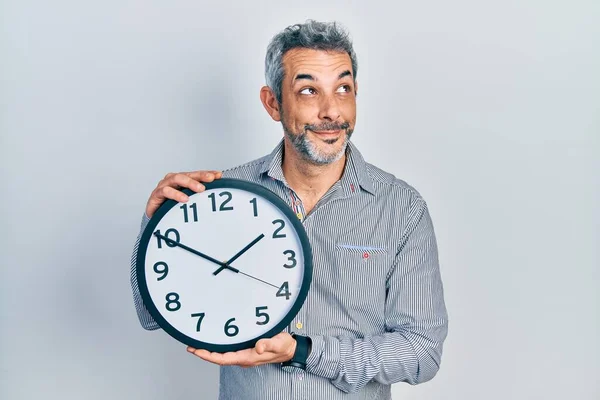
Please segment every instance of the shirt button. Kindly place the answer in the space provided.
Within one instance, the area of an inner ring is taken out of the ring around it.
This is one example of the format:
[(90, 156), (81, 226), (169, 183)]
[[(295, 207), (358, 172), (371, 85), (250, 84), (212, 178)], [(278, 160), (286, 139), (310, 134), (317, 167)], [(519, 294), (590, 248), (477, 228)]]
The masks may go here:
[(296, 325), (297, 329), (301, 329), (303, 328), (303, 324), (301, 322), (297, 322), (297, 323)]
[(299, 381), (300, 380), (303, 380), (304, 373), (303, 375), (302, 371), (298, 376)]
[(297, 215), (298, 219), (302, 219), (302, 214), (298, 212), (296, 215)]

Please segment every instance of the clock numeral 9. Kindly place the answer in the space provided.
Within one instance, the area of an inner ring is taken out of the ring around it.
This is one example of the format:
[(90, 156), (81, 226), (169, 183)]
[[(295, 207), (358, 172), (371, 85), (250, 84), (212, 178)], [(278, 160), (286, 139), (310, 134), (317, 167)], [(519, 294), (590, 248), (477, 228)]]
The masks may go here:
[[(165, 236), (170, 239), (165, 241), (168, 247), (175, 247), (177, 246), (174, 242), (180, 243), (180, 235), (179, 233), (176, 229), (172, 228), (167, 230), (164, 236)], [(162, 238), (158, 237), (156, 237), (158, 242), (158, 249), (162, 248)], [(174, 233), (175, 239), (171, 238), (169, 234)], [(161, 235), (161, 232), (162, 231), (158, 230), (154, 233)]]
[(167, 299), (166, 308), (169, 311), (176, 311), (180, 309), (181, 308), (181, 304), (179, 301), (179, 296), (176, 292), (171, 292), (166, 295), (166, 301)]
[(286, 236), (286, 234), (279, 234), (280, 231), (285, 227), (285, 223), (284, 221), (280, 219), (275, 219), (277, 220), (272, 221), (272, 224), (279, 224), (280, 226), (274, 232), (272, 236), (274, 238), (285, 238)]
[(228, 337), (232, 337), (237, 335), (239, 332), (239, 328), (231, 323), (236, 320), (234, 319), (236, 318), (230, 318), (225, 324), (224, 328), (224, 332)]
[(259, 325), (266, 325), (270, 320), (270, 319), (269, 315), (265, 312), (260, 312), (269, 308), (266, 306), (262, 306), (260, 307), (256, 307), (256, 317), (262, 317), (265, 319), (262, 321), (257, 321), (256, 324)]
[(291, 295), (291, 294), (289, 291), (289, 285), (288, 281), (285, 281), (279, 289), (276, 295), (276, 297), (285, 297), (288, 301)]
[(200, 332), (201, 324), (202, 321), (205, 315), (205, 313), (195, 313), (190, 315), (192, 316), (190, 317), (197, 317), (199, 318), (197, 322), (196, 329), (197, 332)]
[(293, 262), (292, 263), (291, 265), (285, 264), (283, 264), (283, 267), (290, 269), (295, 267), (297, 265), (297, 261), (295, 258), (296, 253), (292, 250), (285, 250), (282, 254), (289, 255), (288, 260), (289, 261)]
[[(193, 221), (198, 223), (197, 207), (196, 203), (189, 205), (189, 208), (192, 209), (193, 213)], [(188, 215), (188, 204), (184, 204), (179, 208), (183, 210), (184, 216), (184, 222), (187, 223), (189, 222)]]
[[(219, 193), (220, 198), (221, 197), (226, 196), (227, 198), (226, 200), (222, 202), (219, 208), (219, 211), (224, 211), (233, 210), (233, 206), (231, 206), (227, 207), (226, 204), (232, 199), (232, 195), (229, 191), (226, 191)], [(212, 193), (207, 197), (211, 198), (212, 202), (212, 211), (215, 212), (217, 211), (216, 198), (214, 193)]]
[[(156, 262), (153, 267), (154, 272), (158, 274), (163, 274), (163, 275), (157, 278), (157, 281), (163, 280), (168, 274), (168, 266), (165, 262), (159, 261), (160, 262)], [(158, 267), (160, 266), (164, 266), (165, 267), (159, 270)]]

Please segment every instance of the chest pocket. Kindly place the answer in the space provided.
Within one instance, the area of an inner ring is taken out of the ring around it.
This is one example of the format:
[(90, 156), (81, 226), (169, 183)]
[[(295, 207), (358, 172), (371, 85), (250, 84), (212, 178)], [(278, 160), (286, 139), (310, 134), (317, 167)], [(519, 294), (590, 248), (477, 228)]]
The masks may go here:
[(389, 253), (385, 247), (348, 243), (337, 243), (335, 250), (335, 273), (339, 281), (338, 287), (342, 288), (345, 301), (350, 308), (359, 312), (381, 312), (384, 306), (387, 274), (391, 267)]

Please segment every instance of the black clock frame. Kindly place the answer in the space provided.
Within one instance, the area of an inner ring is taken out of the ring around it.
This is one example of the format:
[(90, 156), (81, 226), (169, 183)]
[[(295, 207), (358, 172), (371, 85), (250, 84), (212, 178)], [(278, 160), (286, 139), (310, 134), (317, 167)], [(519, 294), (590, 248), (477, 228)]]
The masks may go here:
[[(267, 332), (251, 340), (234, 344), (217, 344), (202, 342), (183, 334), (169, 323), (158, 310), (151, 297), (147, 285), (145, 271), (146, 251), (154, 230), (164, 215), (174, 207), (182, 203), (169, 199), (163, 203), (151, 218), (140, 239), (137, 255), (136, 270), (137, 280), (140, 292), (144, 305), (152, 317), (164, 331), (177, 340), (191, 347), (220, 353), (240, 350), (254, 347), (257, 341), (263, 338), (270, 338), (283, 331), (291, 322), (300, 310), (306, 299), (312, 280), (312, 252), (306, 231), (296, 215), (287, 204), (274, 192), (256, 183), (234, 178), (223, 178), (207, 183), (203, 183), (207, 190), (222, 188), (230, 188), (244, 190), (259, 195), (270, 202), (284, 213), (293, 226), (298, 235), (303, 249), (304, 261), (304, 273), (300, 292), (290, 310), (280, 322)], [(180, 190), (191, 197), (195, 192), (187, 188)]]

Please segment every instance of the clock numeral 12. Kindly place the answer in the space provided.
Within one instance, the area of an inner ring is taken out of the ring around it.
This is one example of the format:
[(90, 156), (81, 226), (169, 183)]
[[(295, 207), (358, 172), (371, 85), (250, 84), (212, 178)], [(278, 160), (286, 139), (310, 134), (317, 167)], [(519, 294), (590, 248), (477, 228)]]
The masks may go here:
[(237, 335), (239, 332), (239, 328), (231, 323), (236, 320), (234, 319), (236, 318), (230, 318), (225, 324), (224, 328), (224, 332), (228, 337), (232, 337)]
[[(193, 213), (193, 218), (194, 222), (198, 222), (197, 207), (196, 203), (189, 205), (189, 208), (192, 209)], [(188, 204), (184, 204), (179, 208), (183, 210), (184, 216), (184, 222), (187, 223), (189, 222), (188, 217)]]
[(197, 332), (200, 332), (201, 324), (202, 321), (205, 315), (205, 313), (195, 313), (190, 315), (192, 316), (190, 317), (197, 317), (199, 318), (197, 322), (196, 329)]
[(180, 309), (181, 308), (181, 304), (179, 301), (179, 296), (176, 292), (172, 292), (167, 294), (165, 298), (167, 302), (166, 305), (166, 309), (169, 311), (176, 311)]
[(276, 297), (285, 297), (288, 301), (291, 295), (291, 294), (289, 291), (289, 285), (288, 281), (285, 281), (279, 289), (276, 295)]
[[(232, 195), (229, 191), (225, 191), (220, 193), (219, 194), (220, 197), (226, 196), (228, 198), (219, 206), (219, 211), (226, 211), (233, 210), (232, 206), (227, 207), (226, 204), (232, 199)], [(207, 197), (211, 198), (212, 202), (212, 211), (215, 212), (217, 211), (216, 198), (214, 193), (212, 193)]]
[(260, 312), (269, 308), (266, 306), (259, 306), (261, 307), (256, 307), (256, 317), (262, 317), (265, 319), (262, 321), (257, 321), (256, 324), (259, 325), (266, 325), (270, 320), (270, 319), (269, 315), (265, 312)]
[[(172, 228), (167, 230), (164, 236), (168, 237), (170, 239), (167, 241), (165, 241), (168, 247), (175, 247), (177, 246), (174, 242), (180, 243), (180, 235), (179, 233), (176, 229)], [(161, 238), (157, 236), (158, 246), (159, 249), (162, 248), (162, 238)], [(170, 236), (171, 233), (174, 233), (176, 239), (172, 239)], [(154, 233), (158, 233), (160, 236), (162, 231), (158, 230)]]

